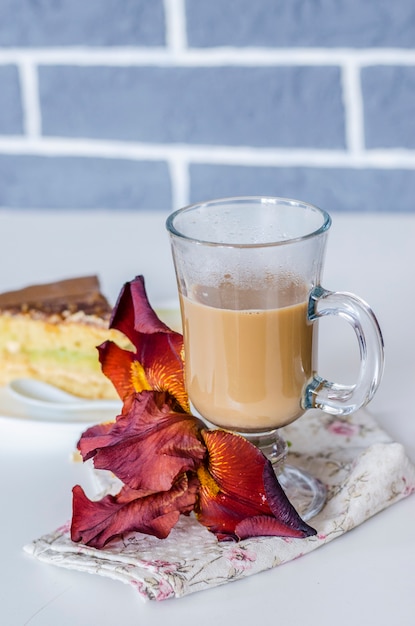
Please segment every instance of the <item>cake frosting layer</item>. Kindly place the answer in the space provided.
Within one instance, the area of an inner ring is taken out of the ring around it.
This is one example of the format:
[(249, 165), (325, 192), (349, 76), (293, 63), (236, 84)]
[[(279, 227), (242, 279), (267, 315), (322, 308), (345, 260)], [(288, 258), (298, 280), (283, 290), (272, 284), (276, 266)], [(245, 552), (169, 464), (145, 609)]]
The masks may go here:
[(90, 276), (71, 278), (55, 282), (28, 286), (24, 288), (0, 294), (0, 311), (24, 312), (37, 311), (45, 314), (83, 311), (86, 314), (94, 314), (108, 319), (111, 312), (111, 307), (107, 300), (100, 290), (100, 285), (97, 275)]

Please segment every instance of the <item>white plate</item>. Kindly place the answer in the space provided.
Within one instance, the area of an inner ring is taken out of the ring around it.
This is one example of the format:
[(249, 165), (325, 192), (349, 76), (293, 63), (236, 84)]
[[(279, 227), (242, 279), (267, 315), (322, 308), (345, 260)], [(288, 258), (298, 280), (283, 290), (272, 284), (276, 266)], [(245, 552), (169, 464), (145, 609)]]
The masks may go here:
[(50, 411), (61, 411), (79, 413), (94, 411), (113, 411), (117, 414), (121, 411), (122, 405), (121, 400), (91, 399), (86, 399), (70, 394), (55, 386), (39, 380), (26, 378), (12, 380), (9, 384), (9, 389), (14, 398), (28, 406), (31, 409), (35, 409), (41, 412), (45, 410)]
[(79, 424), (98, 423), (115, 419), (118, 411), (109, 409), (101, 410), (76, 411), (64, 407), (53, 405), (50, 407), (42, 405), (39, 406), (35, 403), (31, 404), (18, 399), (11, 391), (8, 387), (0, 387), (0, 418), (10, 418), (34, 422), (52, 422), (56, 424)]

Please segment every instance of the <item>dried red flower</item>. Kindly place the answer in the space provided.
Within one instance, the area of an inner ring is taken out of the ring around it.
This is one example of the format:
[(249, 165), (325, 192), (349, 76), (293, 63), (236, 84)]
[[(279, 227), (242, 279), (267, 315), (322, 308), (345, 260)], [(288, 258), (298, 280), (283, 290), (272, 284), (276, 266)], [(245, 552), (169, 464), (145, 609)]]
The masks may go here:
[(271, 464), (256, 447), (240, 436), (224, 430), (207, 431), (201, 422), (190, 414), (183, 373), (183, 338), (160, 321), (147, 299), (143, 277), (139, 276), (123, 287), (112, 316), (111, 327), (121, 330), (130, 340), (136, 352), (125, 350), (108, 341), (99, 347), (99, 356), (103, 372), (111, 379), (123, 402), (123, 410), (114, 422), (93, 426), (83, 433), (77, 445), (84, 460), (93, 459), (95, 468), (110, 470), (125, 484), (116, 496), (108, 495), (98, 501), (89, 500), (79, 485), (73, 491), (72, 539), (99, 548), (126, 532), (137, 531), (163, 538), (167, 536), (181, 515), (194, 511), (199, 521), (221, 540), (237, 540), (252, 536), (269, 535), (305, 537), (317, 532), (302, 520), (288, 500), (276, 477)]

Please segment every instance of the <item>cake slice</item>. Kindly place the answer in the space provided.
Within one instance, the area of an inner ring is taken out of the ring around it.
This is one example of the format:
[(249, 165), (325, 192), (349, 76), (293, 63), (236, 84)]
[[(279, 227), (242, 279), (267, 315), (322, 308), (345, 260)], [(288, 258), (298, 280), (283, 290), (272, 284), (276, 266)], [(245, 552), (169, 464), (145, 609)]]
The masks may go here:
[(97, 276), (85, 276), (51, 283), (31, 286), (18, 290), (0, 294), (0, 385), (5, 385), (15, 378), (35, 378), (55, 385), (78, 396), (88, 398), (116, 398), (117, 394), (111, 382), (102, 374), (96, 347), (109, 338), (125, 348), (131, 349), (128, 340), (116, 330), (108, 330), (112, 308), (101, 292)]

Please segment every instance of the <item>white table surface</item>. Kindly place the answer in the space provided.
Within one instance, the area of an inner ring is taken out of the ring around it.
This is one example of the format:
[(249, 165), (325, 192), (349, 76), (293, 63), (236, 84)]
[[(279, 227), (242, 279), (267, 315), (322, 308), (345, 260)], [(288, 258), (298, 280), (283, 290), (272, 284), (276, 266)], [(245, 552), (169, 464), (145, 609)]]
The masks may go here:
[[(45, 423), (2, 416), (0, 422), (1, 518), (0, 623), (8, 626), (139, 625), (167, 624), (174, 626), (271, 623), (284, 625), (343, 626), (366, 624), (407, 626), (415, 624), (415, 496), (409, 497), (327, 545), (298, 560), (244, 580), (175, 600), (144, 603), (131, 587), (108, 579), (43, 564), (23, 553), (23, 545), (63, 524), (71, 515), (71, 488), (78, 483), (85, 484), (86, 469), (70, 457), (83, 425)], [(175, 284), (168, 240), (164, 230), (165, 214), (129, 213), (15, 213), (4, 211), (0, 213), (0, 292), (33, 283), (94, 272), (100, 275), (104, 293), (114, 302), (123, 283), (139, 273), (144, 275), (152, 304), (175, 300)], [(368, 408), (385, 430), (404, 445), (415, 463), (415, 424), (413, 402), (415, 383), (415, 332), (413, 323), (415, 304), (415, 215), (333, 215), (333, 225), (329, 238), (323, 285), (330, 289), (351, 291), (367, 299), (376, 312), (384, 334), (387, 364), (380, 389)], [(320, 328), (320, 372), (339, 382), (352, 382), (356, 371), (357, 349), (353, 336), (343, 323), (324, 319)]]

